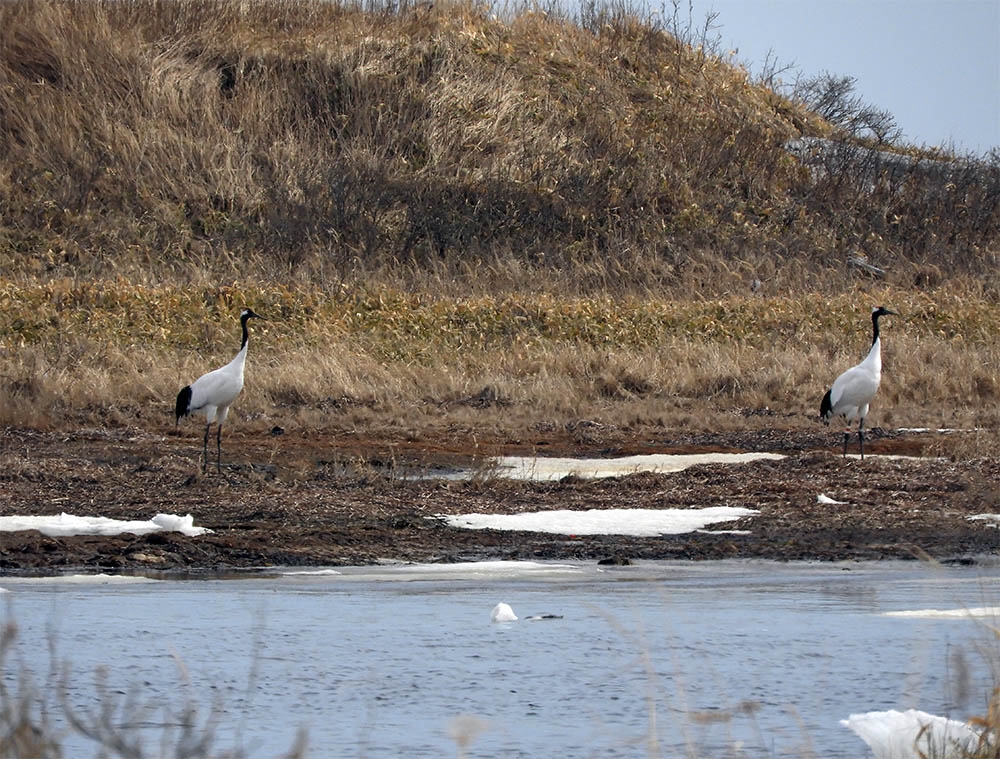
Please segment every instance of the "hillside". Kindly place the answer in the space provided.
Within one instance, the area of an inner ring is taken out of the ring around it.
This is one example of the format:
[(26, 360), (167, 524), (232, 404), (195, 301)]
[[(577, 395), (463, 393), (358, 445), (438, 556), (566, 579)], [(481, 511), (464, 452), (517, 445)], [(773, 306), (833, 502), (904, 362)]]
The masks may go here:
[(536, 428), (579, 429), (581, 421), (659, 438), (675, 429), (815, 428), (819, 400), (837, 370), (855, 363), (868, 340), (870, 307), (883, 302), (903, 315), (887, 324), (886, 381), (872, 424), (987, 427), (1000, 413), (1000, 347), (997, 343), (1000, 166), (955, 156), (930, 155), (868, 135), (848, 133), (774, 92), (685, 33), (672, 35), (658, 18), (590, 5), (576, 20), (525, 8), (495, 16), (485, 5), (442, 3), (371, 8), (312, 0), (18, 0), (0, 5), (0, 424), (34, 428), (110, 427), (171, 428), (176, 390), (233, 355), (239, 309), (249, 304), (270, 320), (254, 325), (247, 387), (233, 421), (258, 434), (274, 428), (417, 439), (452, 433), (518, 439)]
[(407, 5), (380, 10), (315, 0), (21, 1), (0, 4), (0, 257), (5, 277), (121, 278), (142, 283), (262, 279), (324, 287), (400, 278), (408, 288), (428, 280), (481, 289), (555, 287), (580, 291), (725, 292), (759, 278), (781, 289), (842, 289), (852, 256), (863, 254), (901, 286), (936, 284), (955, 275), (992, 275), (1000, 245), (999, 167), (961, 164), (945, 181), (912, 171), (871, 172), (864, 161), (823, 173), (785, 146), (793, 139), (838, 136), (830, 124), (756, 82), (739, 65), (673, 37), (658, 20), (607, 6), (570, 19), (525, 8), (498, 18), (484, 5), (462, 2)]

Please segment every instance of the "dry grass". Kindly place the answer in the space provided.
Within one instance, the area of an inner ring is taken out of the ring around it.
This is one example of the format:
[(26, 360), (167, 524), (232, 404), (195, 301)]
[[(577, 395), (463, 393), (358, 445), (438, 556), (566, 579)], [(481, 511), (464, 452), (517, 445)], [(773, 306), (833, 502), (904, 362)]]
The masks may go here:
[[(66, 662), (55, 663), (43, 691), (34, 680), (34, 673), (17, 660), (17, 625), (8, 621), (0, 631), (0, 717), (0, 758), (5, 759), (58, 759), (63, 756), (68, 732), (88, 739), (96, 756), (118, 759), (137, 759), (152, 755), (167, 758), (207, 759), (211, 757), (242, 759), (250, 754), (240, 747), (221, 749), (216, 733), (219, 721), (214, 710), (194, 700), (183, 666), (178, 662), (179, 672), (173, 698), (153, 698), (137, 692), (126, 693), (107, 687), (103, 671), (95, 672), (95, 704), (91, 709), (79, 710), (72, 706), (65, 694), (70, 685), (70, 669)], [(303, 759), (306, 755), (305, 736), (301, 736), (284, 756), (288, 759)], [(164, 724), (159, 736), (149, 728), (149, 724)]]
[(838, 135), (830, 124), (768, 88), (709, 46), (692, 47), (660, 18), (618, 5), (593, 6), (577, 21), (527, 5), (503, 10), (465, 1), (365, 9), (352, 3), (212, 0), (97, 2), (18, 0), (0, 5), (0, 113), (0, 262), (6, 275), (26, 279), (122, 277), (143, 284), (269, 281), (327, 288), (388, 283), (398, 288), (461, 295), (509, 290), (667, 294), (744, 292), (755, 276), (775, 295), (795, 290), (841, 291), (855, 276), (846, 261), (863, 252), (900, 287), (929, 286), (968, 273), (995, 281), (1000, 205), (1000, 166), (963, 160), (947, 183), (912, 171), (874, 177), (866, 164), (818, 178), (782, 147), (790, 137)]
[[(617, 6), (591, 7), (576, 20), (526, 7), (495, 10), (468, 2), (398, 7), (391, 11), (327, 2), (197, 0), (88, 3), (22, 0), (0, 6), (0, 111), (0, 244), (4, 423), (48, 426), (81, 419), (161, 425), (176, 388), (233, 352), (232, 314), (246, 302), (274, 319), (256, 332), (244, 413), (263, 423), (292, 416), (311, 426), (439, 417), (491, 387), (490, 410), (512, 420), (574, 416), (668, 424), (703, 417), (714, 407), (774, 405), (805, 414), (833, 371), (863, 353), (867, 305), (883, 299), (908, 313), (897, 333), (885, 395), (896, 422), (975, 409), (996, 399), (995, 317), (998, 198), (994, 165), (967, 164), (972, 178), (941, 187), (915, 173), (866, 187), (871, 174), (817, 180), (781, 147), (797, 135), (837, 136), (832, 126), (752, 79), (746, 71), (651, 17)], [(884, 283), (865, 282), (846, 260), (859, 250), (889, 273)], [(755, 297), (747, 291), (754, 277), (764, 282)]]
[[(272, 320), (255, 326), (246, 391), (237, 408), (252, 429), (291, 424), (313, 429), (378, 428), (403, 432), (448, 424), (519, 429), (541, 422), (591, 419), (622, 426), (722, 426), (739, 422), (732, 409), (776, 408), (792, 423), (812, 423), (817, 399), (832, 376), (865, 353), (868, 306), (883, 301), (906, 314), (887, 329), (886, 382), (875, 413), (879, 422), (920, 425), (951, 424), (960, 418), (994, 428), (998, 385), (997, 328), (1000, 174), (994, 162), (964, 160), (946, 184), (915, 172), (873, 177), (870, 166), (817, 177), (782, 147), (801, 135), (839, 138), (835, 127), (765, 86), (687, 29), (621, 5), (590, 6), (575, 19), (527, 5), (497, 9), (469, 2), (365, 8), (351, 3), (208, 0), (101, 2), (18, 0), (0, 6), (0, 217), (0, 423), (44, 427), (91, 423), (164, 427), (176, 389), (236, 352), (235, 312), (248, 303)], [(847, 263), (859, 251), (888, 274), (874, 281)]]
[(0, 322), (9, 326), (0, 336), (0, 423), (19, 426), (132, 425), (160, 431), (172, 425), (172, 402), (178, 388), (205, 371), (229, 360), (239, 347), (237, 309), (247, 303), (270, 319), (253, 325), (246, 389), (234, 412), (248, 430), (265, 431), (276, 425), (292, 429), (419, 432), (480, 425), (519, 434), (541, 422), (561, 424), (583, 419), (624, 427), (736, 428), (747, 423), (743, 409), (779, 412), (769, 423), (794, 427), (814, 424), (820, 396), (835, 375), (864, 356), (870, 340), (869, 307), (881, 302), (902, 313), (885, 321), (884, 380), (870, 423), (888, 426), (1000, 428), (1000, 348), (994, 338), (1000, 328), (1000, 311), (990, 298), (971, 289), (941, 289), (932, 295), (888, 289), (796, 298), (741, 296), (705, 301), (514, 294), (457, 299), (432, 293), (412, 294), (389, 289), (330, 293), (280, 287), (187, 289), (139, 287), (120, 281), (93, 284), (65, 282), (25, 286), (9, 284), (0, 292)]

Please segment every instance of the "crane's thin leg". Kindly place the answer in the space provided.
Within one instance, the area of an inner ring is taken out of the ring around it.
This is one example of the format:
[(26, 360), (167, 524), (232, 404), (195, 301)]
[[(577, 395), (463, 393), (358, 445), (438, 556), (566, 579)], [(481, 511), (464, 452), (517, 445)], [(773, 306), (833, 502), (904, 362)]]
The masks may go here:
[(849, 440), (850, 439), (851, 431), (849, 427), (845, 430), (844, 435), (843, 456), (846, 458)]
[(210, 423), (206, 425), (204, 438), (203, 451), (203, 474), (207, 472), (207, 447), (210, 427)]
[(863, 421), (863, 417), (859, 422), (858, 432), (860, 451), (860, 457), (862, 461), (864, 458), (864, 444)]
[(218, 471), (221, 475), (221, 434), (222, 424), (220, 423), (217, 428), (217, 465)]

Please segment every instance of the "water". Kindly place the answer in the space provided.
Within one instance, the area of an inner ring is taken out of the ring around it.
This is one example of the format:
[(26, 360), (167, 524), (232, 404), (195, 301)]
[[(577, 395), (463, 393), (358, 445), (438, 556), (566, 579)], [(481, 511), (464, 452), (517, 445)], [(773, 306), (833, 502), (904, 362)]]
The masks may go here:
[[(866, 747), (837, 721), (853, 712), (910, 706), (962, 718), (981, 711), (993, 683), (983, 649), (995, 651), (986, 626), (996, 620), (884, 616), (890, 611), (994, 606), (1000, 599), (1000, 569), (936, 568), (913, 564), (790, 564), (723, 562), (651, 564), (618, 568), (566, 565), (354, 569), (337, 574), (291, 574), (255, 579), (91, 584), (3, 579), (2, 619), (18, 623), (18, 643), (4, 675), (8, 687), (16, 688), (18, 669), (27, 668), (56, 705), (54, 682), (66, 679), (66, 699), (77, 711), (93, 713), (101, 699), (119, 704), (111, 721), (131, 724), (157, 746), (192, 698), (203, 721), (215, 710), (217, 750), (242, 746), (253, 757), (279, 757), (291, 747), (300, 728), (307, 732), (310, 757), (517, 757), (782, 756), (859, 757)], [(515, 623), (490, 624), (490, 609), (503, 600), (522, 618)], [(65, 756), (95, 756), (96, 750), (80, 736), (67, 734)], [(970, 696), (961, 704), (955, 664), (962, 655), (970, 670)], [(562, 618), (528, 622), (524, 617), (545, 612)]]

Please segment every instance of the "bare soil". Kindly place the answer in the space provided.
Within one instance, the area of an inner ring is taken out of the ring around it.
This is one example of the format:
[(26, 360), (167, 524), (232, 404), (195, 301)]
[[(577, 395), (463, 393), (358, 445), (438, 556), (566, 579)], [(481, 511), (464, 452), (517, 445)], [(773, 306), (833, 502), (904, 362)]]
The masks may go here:
[[(851, 458), (841, 456), (838, 432), (767, 429), (711, 435), (607, 429), (583, 422), (561, 428), (540, 426), (513, 439), (497, 433), (492, 440), (458, 429), (402, 440), (366, 439), (350, 434), (309, 435), (234, 431), (224, 437), (222, 471), (201, 472), (201, 435), (190, 427), (158, 434), (132, 428), (61, 431), (5, 430), (0, 438), (0, 515), (72, 514), (146, 520), (158, 513), (189, 514), (212, 533), (193, 538), (174, 533), (53, 538), (34, 531), (0, 532), (0, 571), (11, 573), (87, 570), (195, 573), (297, 566), (363, 565), (382, 561), (449, 562), (492, 559), (577, 560), (625, 563), (633, 560), (756, 558), (779, 560), (852, 560), (928, 558), (949, 562), (975, 562), (994, 555), (1000, 542), (999, 529), (967, 517), (1000, 511), (1000, 462), (994, 459), (953, 461), (941, 456), (940, 434), (872, 432), (867, 452), (903, 456)], [(434, 515), (473, 512), (513, 513), (546, 509), (697, 508), (712, 506), (751, 507), (760, 513), (703, 532), (651, 538), (619, 536), (575, 536), (449, 528)], [(411, 477), (483, 465), (484, 454), (617, 455), (711, 451), (780, 451), (786, 458), (741, 466), (706, 465), (667, 475), (638, 474), (616, 479), (526, 483), (499, 479), (483, 468), (465, 482)], [(820, 493), (845, 503), (819, 503)]]

